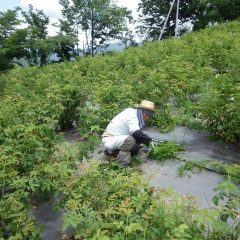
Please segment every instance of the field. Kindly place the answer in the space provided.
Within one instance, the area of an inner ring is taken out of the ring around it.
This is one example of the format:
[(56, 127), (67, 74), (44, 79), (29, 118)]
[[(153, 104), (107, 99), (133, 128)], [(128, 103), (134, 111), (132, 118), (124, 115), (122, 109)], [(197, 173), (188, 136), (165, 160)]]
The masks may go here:
[[(96, 162), (80, 176), (76, 175), (76, 161), (81, 160), (100, 141), (99, 136), (112, 117), (121, 110), (145, 99), (155, 102), (158, 110), (152, 122), (161, 132), (168, 131), (178, 124), (209, 131), (214, 139), (220, 138), (235, 145), (239, 145), (240, 135), (240, 23), (236, 21), (216, 26), (197, 32), (187, 34), (180, 38), (172, 38), (168, 40), (146, 43), (139, 47), (133, 47), (124, 51), (91, 57), (78, 58), (78, 61), (53, 64), (43, 67), (16, 68), (0, 76), (0, 191), (0, 239), (39, 239), (40, 231), (29, 212), (32, 202), (64, 194), (61, 204), (66, 210), (64, 229), (71, 225), (75, 230), (75, 239), (232, 239), (237, 239), (240, 231), (239, 214), (240, 193), (236, 184), (239, 183), (239, 165), (224, 168), (228, 174), (226, 180), (219, 188), (221, 194), (216, 196), (214, 200), (217, 206), (219, 199), (225, 198), (227, 203), (225, 207), (210, 209), (198, 209), (192, 201), (166, 189), (153, 196), (139, 174), (132, 168), (120, 169), (116, 166)], [(77, 128), (82, 141), (70, 144), (63, 145), (61, 132), (72, 127)], [(232, 225), (227, 224), (228, 219), (232, 219)]]

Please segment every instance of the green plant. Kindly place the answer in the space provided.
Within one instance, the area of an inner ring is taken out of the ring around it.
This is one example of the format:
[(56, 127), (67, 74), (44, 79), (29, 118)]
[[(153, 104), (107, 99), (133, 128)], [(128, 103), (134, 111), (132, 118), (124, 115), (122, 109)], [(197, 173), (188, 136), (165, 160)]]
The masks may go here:
[(182, 176), (186, 174), (187, 171), (190, 175), (193, 170), (201, 171), (205, 168), (209, 168), (220, 173), (224, 175), (226, 179), (218, 184), (214, 189), (216, 195), (212, 199), (213, 203), (217, 208), (218, 214), (216, 219), (212, 219), (211, 223), (213, 230), (211, 235), (213, 239), (221, 239), (223, 235), (225, 239), (238, 239), (240, 231), (240, 218), (239, 220), (240, 212), (240, 193), (238, 185), (240, 181), (239, 170), (240, 170), (240, 166), (236, 164), (228, 165), (229, 164), (224, 164), (218, 161), (213, 162), (204, 160), (202, 161), (186, 161), (178, 170), (179, 175)]
[(33, 217), (29, 214), (29, 194), (26, 192), (20, 190), (13, 193), (9, 193), (0, 198), (0, 239), (10, 239), (29, 240), (33, 239), (36, 240), (40, 240), (40, 229), (36, 227)]
[(203, 170), (206, 165), (208, 161), (202, 160), (200, 161), (184, 161), (178, 169), (178, 175), (182, 177), (182, 176), (186, 175), (186, 173), (190, 172), (190, 173), (195, 171), (199, 171), (199, 172)]
[(205, 94), (200, 106), (202, 114), (201, 113), (201, 118), (206, 122), (207, 128), (214, 137), (217, 138), (221, 137), (227, 141), (232, 142), (237, 142), (239, 138), (240, 134), (239, 129), (240, 119), (237, 113), (240, 105), (240, 89), (239, 82), (235, 80), (235, 76), (231, 76), (231, 74), (223, 74), (216, 77), (212, 82), (209, 88), (209, 91)]
[(149, 157), (161, 161), (168, 159), (170, 159), (176, 157), (176, 155), (177, 151), (182, 150), (184, 149), (178, 145), (177, 145), (175, 140), (170, 140), (172, 141), (164, 141), (163, 143), (154, 145), (153, 143), (151, 146), (151, 150), (149, 154)]
[[(28, 216), (30, 198), (50, 197), (54, 194), (66, 192), (68, 225), (75, 224), (77, 235), (83, 234), (88, 237), (96, 238), (141, 239), (180, 239), (203, 238), (207, 235), (209, 239), (223, 239), (230, 236), (235, 237), (238, 229), (230, 225), (231, 236), (220, 229), (225, 229), (226, 223), (220, 220), (219, 212), (232, 216), (231, 204), (224, 210), (218, 211), (214, 209), (201, 211), (195, 207), (192, 199), (184, 198), (162, 191), (157, 199), (150, 197), (151, 193), (139, 176), (128, 169), (123, 171), (117, 164), (99, 166), (89, 173), (77, 166), (76, 161), (83, 160), (99, 141), (99, 136), (113, 116), (126, 107), (132, 107), (142, 99), (148, 99), (154, 101), (158, 110), (153, 120), (153, 124), (163, 131), (173, 128), (179, 119), (196, 127), (195, 120), (200, 120), (214, 136), (236, 143), (239, 138), (239, 118), (238, 114), (239, 104), (239, 49), (240, 27), (239, 22), (231, 22), (191, 34), (187, 34), (179, 39), (173, 39), (143, 44), (143, 46), (108, 55), (91, 58), (80, 58), (76, 61), (50, 65), (40, 68), (36, 67), (24, 68), (17, 67), (0, 77), (1, 98), (0, 113), (0, 177), (1, 227), (0, 234), (4, 235), (7, 230), (9, 239), (21, 235), (23, 239), (34, 239), (36, 227), (33, 220)], [(179, 147), (174, 143), (166, 142), (162, 145), (156, 146), (151, 153), (158, 159), (174, 157)], [(59, 143), (58, 131), (71, 126), (77, 127), (81, 140), (74, 144)], [(231, 165), (223, 167), (214, 163), (214, 167), (235, 181), (239, 179), (239, 168)], [(189, 170), (196, 165), (188, 163), (183, 170)], [(236, 195), (226, 195), (225, 198), (236, 198)], [(210, 229), (206, 230), (206, 221), (211, 225)], [(85, 223), (94, 223), (90, 229)], [(21, 208), (17, 213), (16, 202)], [(84, 172), (83, 176), (75, 176), (76, 171), (80, 175)]]
[(176, 125), (176, 119), (173, 115), (172, 117), (170, 111), (170, 106), (168, 105), (164, 105), (166, 106), (161, 106), (161, 110), (154, 114), (154, 117), (152, 123), (153, 125), (158, 127), (158, 128), (162, 133), (162, 131), (166, 132), (172, 130)]
[(222, 229), (216, 229), (220, 232), (225, 232), (225, 234), (230, 237), (228, 238), (236, 239), (239, 237), (240, 229), (240, 218), (239, 220), (240, 212), (240, 192), (238, 186), (233, 183), (232, 181), (228, 180), (218, 184), (214, 190), (218, 193), (213, 197), (213, 201), (216, 206), (218, 206), (219, 212), (219, 221), (226, 223), (226, 227)]
[[(197, 209), (195, 199), (189, 196), (182, 196), (171, 189), (150, 189), (147, 184), (137, 172), (129, 168), (122, 168), (113, 164), (102, 164), (99, 162), (85, 162), (78, 167), (83, 169), (78, 177), (73, 177), (67, 182), (64, 188), (65, 199), (63, 203), (66, 209), (64, 220), (63, 230), (72, 225), (74, 232), (74, 238), (79, 239), (85, 238), (100, 239), (164, 239), (236, 239), (238, 230), (236, 222), (232, 225), (228, 225), (221, 219), (226, 211), (226, 207), (219, 211), (219, 209)], [(239, 201), (231, 197), (231, 202), (228, 214), (237, 218)], [(237, 189), (234, 186), (233, 192)]]

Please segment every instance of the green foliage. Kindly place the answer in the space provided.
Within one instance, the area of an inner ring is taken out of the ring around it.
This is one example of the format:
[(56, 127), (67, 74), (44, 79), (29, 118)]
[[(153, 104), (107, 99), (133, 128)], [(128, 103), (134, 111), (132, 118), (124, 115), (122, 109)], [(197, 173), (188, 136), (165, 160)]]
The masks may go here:
[(39, 126), (31, 125), (26, 126), (22, 125), (16, 125), (14, 129), (6, 129), (4, 133), (5, 133), (4, 138), (6, 138), (4, 144), (8, 149), (8, 154), (13, 154), (17, 157), (18, 161), (18, 168), (15, 169), (21, 173), (27, 172), (36, 164), (40, 162), (51, 154), (51, 149), (53, 145), (54, 137), (53, 130), (49, 129), (49, 126), (43, 125)]
[[(95, 163), (73, 182), (71, 188), (71, 193), (67, 188), (65, 194), (67, 194), (69, 199), (66, 203), (67, 209), (64, 222), (64, 229), (71, 225), (75, 230), (75, 238), (80, 239), (81, 237), (88, 238), (97, 238), (100, 234), (106, 238), (113, 237), (135, 239), (136, 237), (152, 239), (159, 236), (163, 235), (168, 228), (166, 223), (166, 230), (162, 225), (162, 231), (154, 234), (148, 227), (152, 223), (151, 228), (154, 228), (154, 220), (150, 216), (154, 215), (153, 211), (154, 207), (146, 185), (143, 181), (140, 176), (128, 169), (111, 170), (107, 165), (99, 165), (99, 163)], [(159, 220), (165, 216), (163, 212)], [(167, 222), (170, 217), (164, 220)], [(159, 224), (156, 221), (155, 225)], [(149, 233), (152, 232), (152, 237)]]
[[(138, 28), (140, 32), (145, 38), (146, 39), (157, 40), (160, 34), (160, 32), (164, 24), (166, 18), (168, 14), (170, 6), (171, 6), (169, 1), (161, 1), (155, 0), (151, 1), (145, 0), (141, 0), (139, 4), (138, 5), (138, 11), (140, 12), (139, 17), (139, 24)], [(175, 25), (173, 24), (167, 24), (167, 28), (165, 29), (166, 33), (164, 33), (168, 36), (172, 36), (174, 35), (174, 31)], [(175, 21), (175, 11), (174, 11), (170, 14), (169, 23)], [(182, 11), (180, 11), (180, 17), (182, 21), (181, 15)], [(181, 4), (181, 9), (183, 5), (184, 4)]]
[[(71, 46), (75, 40), (73, 37), (63, 36), (61, 33), (53, 37), (48, 37), (47, 27), (49, 23), (49, 19), (41, 10), (34, 10), (33, 6), (29, 5), (29, 11), (21, 11), (22, 16), (17, 16), (21, 8), (17, 8), (14, 10), (9, 10), (5, 12), (0, 12), (0, 56), (0, 71), (4, 71), (9, 69), (16, 65), (24, 66), (28, 64), (31, 65), (45, 65), (51, 61), (50, 56), (55, 53), (59, 54), (60, 61), (69, 60), (72, 56), (68, 53), (72, 50)], [(22, 29), (18, 29), (23, 20), (27, 25), (27, 27)]]
[(171, 130), (175, 127), (176, 123), (176, 119), (175, 117), (171, 115), (170, 108), (167, 104), (165, 107), (161, 106), (162, 109), (154, 114), (154, 118), (152, 122), (152, 125), (156, 126), (162, 132), (166, 132)]
[(175, 140), (170, 140), (172, 141), (164, 141), (163, 143), (155, 145), (153, 143), (151, 146), (151, 150), (149, 154), (149, 157), (161, 161), (168, 159), (170, 159), (176, 157), (176, 155), (177, 151), (182, 150), (182, 147), (181, 147), (177, 145)]
[[(158, 110), (152, 122), (163, 131), (170, 129), (181, 119), (202, 119), (202, 123), (210, 130), (213, 135), (223, 137), (227, 140), (237, 142), (239, 138), (238, 108), (239, 104), (239, 22), (231, 22), (198, 33), (185, 35), (181, 38), (145, 44), (137, 48), (130, 48), (126, 51), (93, 58), (80, 58), (78, 61), (51, 65), (44, 67), (16, 68), (0, 76), (0, 145), (0, 186), (1, 192), (0, 201), (1, 207), (0, 234), (14, 238), (17, 234), (21, 234), (20, 239), (37, 239), (37, 233), (32, 218), (28, 215), (30, 197), (41, 198), (64, 192), (67, 200), (66, 226), (73, 225), (76, 230), (76, 238), (83, 236), (95, 238), (142, 239), (189, 239), (193, 238), (204, 239), (207, 233), (210, 239), (234, 239), (237, 228), (226, 228), (225, 219), (231, 217), (237, 206), (226, 191), (228, 187), (233, 189), (231, 185), (226, 185), (223, 190), (230, 202), (227, 209), (202, 211), (194, 207), (192, 200), (169, 194), (163, 191), (158, 199), (153, 198), (137, 174), (128, 169), (123, 170), (116, 165), (106, 166), (98, 166), (83, 174), (75, 162), (83, 159), (99, 140), (98, 136), (113, 116), (124, 108), (133, 106), (142, 99), (148, 99), (154, 101)], [(81, 133), (81, 142), (74, 144), (59, 144), (58, 131), (74, 126)], [(170, 158), (176, 154), (178, 148), (174, 142), (158, 146), (154, 149), (156, 157)], [(226, 172), (229, 177), (237, 175), (239, 171), (228, 166)], [(211, 224), (213, 231), (206, 230), (206, 221)], [(16, 214), (15, 202), (23, 207)], [(74, 175), (77, 170), (80, 176)], [(220, 211), (223, 216), (219, 216)]]
[(118, 168), (97, 162), (88, 163), (84, 162), (78, 167), (82, 170), (79, 176), (71, 179), (66, 185), (64, 192), (66, 197), (65, 204), (66, 209), (63, 228), (65, 229), (70, 226), (75, 230), (74, 235), (76, 239), (88, 238), (95, 239), (171, 239), (237, 239), (235, 226), (227, 226), (225, 222), (221, 220), (222, 213), (218, 213), (218, 209), (198, 209), (195, 205), (194, 199), (188, 196), (184, 197), (174, 192), (170, 189), (161, 189), (154, 193), (148, 187), (146, 183), (141, 176), (129, 168)]
[(1, 25), (0, 31), (1, 35), (1, 39), (11, 35), (14, 31), (16, 28), (16, 27), (20, 22), (17, 18), (17, 14), (19, 10), (20, 9), (16, 9), (12, 10), (9, 10), (5, 12), (0, 12), (0, 27)]
[(237, 164), (225, 164), (221, 162), (217, 161), (201, 160), (189, 160), (181, 159), (180, 160), (185, 162), (180, 166), (178, 170), (178, 174), (181, 176), (185, 175), (188, 171), (192, 171), (197, 170), (199, 171), (205, 168), (211, 170), (212, 170), (220, 174), (225, 175), (228, 179), (238, 182), (236, 183), (240, 182), (240, 175), (239, 177), (240, 166)]
[(207, 163), (208, 162), (203, 160), (201, 161), (187, 161), (182, 164), (178, 169), (178, 175), (180, 176), (182, 176), (186, 175), (187, 172), (191, 172), (190, 173), (194, 171), (202, 171), (206, 165)]
[[(0, 159), (1, 170), (0, 173), (1, 205), (6, 207), (1, 207), (2, 213), (4, 217), (0, 220), (1, 224), (1, 232), (17, 239), (38, 239), (34, 237), (36, 229), (35, 223), (33, 222), (28, 213), (29, 209), (29, 204), (22, 203), (31, 197), (40, 198), (46, 198), (50, 197), (55, 193), (59, 193), (61, 186), (73, 173), (76, 168), (75, 161), (77, 159), (81, 160), (91, 148), (89, 146), (93, 146), (93, 141), (87, 145), (79, 146), (73, 152), (73, 147), (68, 147), (65, 154), (62, 149), (62, 157), (57, 154), (56, 146), (58, 138), (55, 131), (72, 125), (75, 117), (74, 113), (74, 109), (81, 104), (84, 95), (81, 91), (81, 84), (78, 78), (72, 78), (70, 85), (68, 80), (72, 73), (61, 74), (59, 70), (62, 66), (56, 65), (52, 72), (46, 72), (37, 68), (25, 69), (16, 68), (12, 73), (12, 78), (10, 79), (5, 75), (0, 75), (5, 82), (3, 86), (4, 92), (1, 97), (0, 116), (0, 140), (1, 144)], [(25, 198), (19, 198), (18, 202), (24, 206), (18, 209), (19, 218), (15, 219), (16, 213), (8, 213), (7, 205), (11, 209), (15, 203), (7, 200), (9, 190), (11, 193), (12, 199), (20, 194), (26, 194)], [(29, 232), (21, 233), (21, 231), (27, 231), (21, 226), (26, 222), (26, 228), (29, 228)], [(59, 75), (55, 74), (59, 71)]]
[(223, 1), (215, 0), (210, 0), (207, 5), (206, 1), (195, 1), (193, 4), (192, 8), (196, 8), (197, 13), (195, 17), (194, 30), (200, 29), (205, 27), (209, 24), (220, 23), (226, 21), (231, 21), (237, 19), (239, 19), (240, 8), (237, 0), (221, 0)]
[(0, 71), (4, 71), (8, 69), (13, 67), (15, 58), (19, 58), (23, 57), (26, 53), (25, 46), (25, 42), (27, 38), (27, 31), (23, 29), (17, 29), (17, 27), (21, 22), (18, 18), (18, 13), (19, 9), (14, 9), (16, 10), (8, 10), (5, 12), (0, 12)]
[(235, 81), (235, 76), (231, 76), (231, 74), (221, 74), (215, 78), (212, 82), (209, 87), (209, 91), (205, 94), (201, 104), (202, 115), (201, 117), (206, 120), (207, 129), (211, 132), (213, 136), (218, 138), (220, 137), (230, 142), (236, 142), (239, 140), (240, 132), (239, 126), (240, 124), (240, 117), (237, 113), (240, 106), (240, 89), (239, 80)]
[[(240, 193), (239, 189), (232, 181), (228, 180), (220, 183), (213, 189), (218, 193), (213, 197), (213, 201), (216, 206), (219, 206), (219, 220), (226, 223), (231, 220), (231, 227), (232, 228), (228, 227), (225, 229), (220, 230), (220, 234), (222, 232), (227, 232), (228, 235), (234, 239), (236, 239), (239, 237), (240, 229), (239, 212), (240, 214), (239, 208), (240, 210)], [(224, 203), (221, 207), (221, 201), (225, 202)]]
[(30, 24), (29, 25), (30, 33), (32, 38), (36, 40), (46, 38), (47, 34), (47, 26), (49, 23), (49, 17), (46, 16), (43, 12), (44, 11), (35, 10), (34, 12), (34, 9), (32, 5), (29, 5), (29, 8), (28, 12), (24, 12), (24, 10), (22, 13), (25, 19), (26, 23)]
[(225, 236), (226, 239), (238, 239), (240, 231), (239, 211), (240, 207), (240, 189), (239, 191), (240, 175), (239, 177), (240, 166), (236, 164), (225, 164), (218, 161), (208, 161), (204, 160), (200, 161), (193, 161), (185, 160), (185, 163), (180, 166), (177, 173), (181, 176), (185, 175), (187, 172), (191, 172), (194, 170), (202, 171), (205, 168), (213, 170), (219, 173), (224, 174), (225, 180), (219, 183), (214, 189), (216, 193), (212, 200), (214, 205), (217, 206), (218, 214), (218, 221), (213, 221), (212, 225), (214, 233), (214, 239), (221, 239), (221, 236)]
[(52, 46), (54, 42), (55, 41), (50, 41), (53, 39), (51, 38), (47, 38), (48, 33), (47, 28), (47, 27), (49, 23), (49, 17), (48, 17), (40, 10), (34, 10), (33, 6), (29, 4), (29, 8), (27, 12), (23, 11), (22, 12), (23, 18), (24, 16), (25, 21), (28, 25), (27, 29), (28, 33), (28, 37), (25, 46), (28, 50), (28, 53), (25, 57), (30, 65), (46, 65), (48, 61), (49, 55), (52, 54), (52, 48), (56, 45)]
[(29, 206), (28, 193), (20, 190), (13, 193), (9, 193), (0, 198), (0, 239), (8, 239), (31, 240), (29, 239), (40, 240), (40, 231), (36, 227), (35, 223), (32, 217), (29, 216)]

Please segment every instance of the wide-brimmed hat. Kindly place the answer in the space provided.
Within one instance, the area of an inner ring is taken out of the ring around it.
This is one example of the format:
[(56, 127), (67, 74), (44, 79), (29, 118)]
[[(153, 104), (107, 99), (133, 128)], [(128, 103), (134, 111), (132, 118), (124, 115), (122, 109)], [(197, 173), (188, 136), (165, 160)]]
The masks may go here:
[(136, 104), (135, 107), (136, 108), (140, 108), (145, 109), (150, 111), (155, 112), (155, 107), (153, 102), (146, 100), (142, 100), (140, 104)]

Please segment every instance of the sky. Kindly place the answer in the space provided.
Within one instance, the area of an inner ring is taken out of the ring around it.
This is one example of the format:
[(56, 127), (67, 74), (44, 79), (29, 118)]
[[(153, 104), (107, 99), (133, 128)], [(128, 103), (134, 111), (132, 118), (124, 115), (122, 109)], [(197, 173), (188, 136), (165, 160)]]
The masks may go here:
[[(0, 11), (5, 11), (8, 9), (12, 9), (17, 6), (19, 6), (25, 10), (29, 9), (28, 8), (29, 3), (39, 10), (43, 10), (43, 11), (50, 19), (50, 23), (52, 23), (57, 22), (60, 17), (61, 13), (61, 6), (58, 2), (60, 1), (58, 0), (0, 0)], [(136, 20), (137, 18), (137, 10), (138, 4), (141, 0), (115, 0), (116, 3), (120, 6), (126, 7), (130, 10), (131, 10), (133, 15)], [(54, 35), (55, 31), (54, 27), (50, 26), (48, 30), (50, 35)]]

